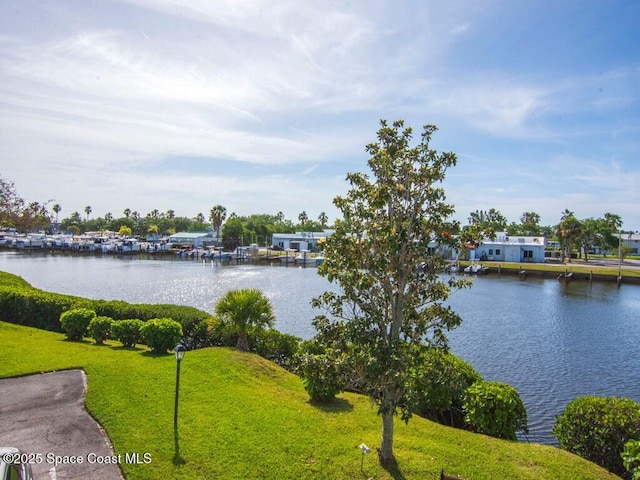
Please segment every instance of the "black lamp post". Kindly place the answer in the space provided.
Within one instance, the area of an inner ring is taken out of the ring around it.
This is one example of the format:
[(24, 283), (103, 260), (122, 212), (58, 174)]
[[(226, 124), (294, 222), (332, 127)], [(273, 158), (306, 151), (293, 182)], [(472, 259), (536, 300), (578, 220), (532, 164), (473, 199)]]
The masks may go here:
[(177, 433), (178, 409), (179, 388), (180, 372), (180, 367), (181, 361), (185, 354), (186, 348), (182, 344), (178, 344), (174, 349), (176, 359), (177, 363), (176, 378), (175, 403), (174, 412), (174, 429)]

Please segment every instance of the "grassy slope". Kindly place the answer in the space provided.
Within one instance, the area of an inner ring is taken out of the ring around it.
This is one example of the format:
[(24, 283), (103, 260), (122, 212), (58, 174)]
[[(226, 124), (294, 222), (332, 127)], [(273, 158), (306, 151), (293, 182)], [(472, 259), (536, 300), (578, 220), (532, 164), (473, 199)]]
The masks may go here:
[(113, 344), (98, 346), (87, 341), (80, 343), (69, 342), (60, 334), (0, 322), (0, 378), (36, 372), (81, 367), (87, 372), (89, 385), (86, 403), (90, 411), (107, 430), (117, 453), (150, 452), (153, 461), (147, 465), (123, 465), (127, 479), (269, 478), (288, 479), (393, 478), (421, 479), (436, 478), (441, 468), (468, 479), (595, 479), (616, 478), (598, 467), (566, 452), (547, 446), (503, 441), (446, 427), (418, 418), (412, 419), (406, 427), (400, 420), (396, 424), (395, 449), (400, 470), (391, 474), (379, 468), (375, 453), (364, 458), (364, 471), (360, 472), (360, 442), (373, 447), (379, 443), (380, 421), (367, 398), (352, 394), (343, 394), (331, 406), (322, 408), (311, 405), (298, 377), (259, 357), (222, 348), (214, 348), (188, 352), (182, 363), (179, 418), (180, 432), (179, 452), (183, 462), (174, 462), (173, 407), (175, 383), (175, 360), (172, 355), (154, 356), (142, 349), (124, 349)]

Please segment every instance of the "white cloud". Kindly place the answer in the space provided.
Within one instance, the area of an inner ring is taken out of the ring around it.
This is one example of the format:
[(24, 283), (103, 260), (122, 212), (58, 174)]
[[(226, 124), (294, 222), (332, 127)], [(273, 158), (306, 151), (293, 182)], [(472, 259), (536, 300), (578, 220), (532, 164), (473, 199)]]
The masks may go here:
[[(23, 195), (36, 199), (69, 195), (64, 204), (76, 203), (71, 192), (82, 194), (97, 212), (116, 199), (132, 209), (159, 208), (157, 201), (172, 203), (165, 208), (199, 210), (216, 203), (311, 211), (326, 206), (343, 186), (345, 172), (365, 168), (364, 144), (375, 139), (378, 118), (404, 118), (411, 127), (436, 122), (441, 128), (435, 139), (466, 155), (460, 166), (450, 172), (448, 193), (463, 214), (479, 208), (511, 209), (514, 220), (525, 210), (547, 209), (554, 222), (559, 204), (575, 200), (570, 194), (587, 192), (587, 197), (575, 199), (598, 209), (605, 193), (611, 210), (637, 218), (630, 206), (638, 202), (638, 70), (636, 64), (617, 64), (602, 73), (560, 73), (546, 66), (546, 58), (537, 58), (535, 75), (513, 68), (509, 54), (518, 53), (503, 43), (505, 57), (486, 67), (470, 67), (465, 60), (485, 52), (473, 49), (504, 8), (500, 4), (472, 5), (467, 2), (296, 2), (180, 0), (126, 0), (102, 5), (68, 4), (63, 0), (46, 9), (23, 9), (40, 29), (12, 28), (5, 16), (0, 43), (0, 155), (3, 175), (15, 181)], [(224, 166), (224, 172), (191, 170), (197, 158), (208, 167)], [(509, 32), (509, 18), (504, 18), (489, 36)], [(69, 179), (74, 187), (57, 194)]]

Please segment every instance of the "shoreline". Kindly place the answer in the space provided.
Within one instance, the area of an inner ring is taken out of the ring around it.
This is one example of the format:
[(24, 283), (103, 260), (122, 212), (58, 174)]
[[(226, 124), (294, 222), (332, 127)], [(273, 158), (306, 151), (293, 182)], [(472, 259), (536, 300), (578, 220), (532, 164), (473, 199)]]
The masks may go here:
[[(553, 260), (542, 263), (534, 263), (487, 261), (477, 262), (488, 269), (480, 275), (504, 275), (517, 276), (523, 280), (529, 277), (556, 278), (560, 281), (568, 282), (573, 281), (596, 281), (615, 282), (619, 285), (623, 284), (640, 285), (640, 260), (624, 260), (618, 270), (618, 260), (611, 258), (596, 258), (587, 262), (582, 259), (575, 259), (571, 263)], [(162, 251), (146, 251), (111, 253), (104, 253), (97, 251), (42, 248), (21, 249), (7, 248), (0, 248), (0, 252), (13, 252), (26, 255), (57, 255), (77, 257), (103, 257), (165, 259), (178, 259), (175, 251), (170, 250)], [(267, 258), (243, 258), (238, 260), (231, 258), (222, 262), (233, 264), (266, 264), (265, 260), (274, 260)], [(459, 260), (459, 264), (463, 268), (474, 262), (467, 260)], [(206, 261), (199, 258), (183, 258), (182, 261)], [(207, 261), (221, 262), (216, 259)]]
[[(598, 258), (591, 261), (578, 260), (570, 263), (554, 261), (542, 263), (525, 263), (484, 261), (479, 263), (489, 269), (483, 275), (492, 275), (496, 274), (499, 276), (503, 274), (519, 276), (523, 280), (529, 276), (549, 278), (556, 278), (560, 281), (568, 282), (573, 281), (602, 281), (615, 282), (619, 284), (640, 284), (640, 261), (628, 260), (622, 262), (619, 271), (617, 260), (605, 259)], [(472, 261), (459, 261), (461, 267), (469, 265)]]

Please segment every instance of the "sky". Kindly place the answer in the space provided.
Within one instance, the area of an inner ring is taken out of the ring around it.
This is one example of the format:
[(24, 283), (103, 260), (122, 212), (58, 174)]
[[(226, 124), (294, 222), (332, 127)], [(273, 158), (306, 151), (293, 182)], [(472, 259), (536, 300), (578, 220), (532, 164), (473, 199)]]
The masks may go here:
[(444, 186), (458, 218), (465, 225), (471, 211), (495, 208), (516, 224), (525, 210), (539, 213), (542, 225), (557, 225), (565, 208), (581, 219), (612, 213), (621, 215), (626, 230), (640, 231), (640, 2), (616, 0), (521, 0), (517, 1), (447, 0), (308, 1), (214, 0), (0, 0), (0, 177), (13, 182), (24, 200), (61, 205), (61, 219), (90, 205), (93, 218), (110, 212), (117, 218), (127, 208), (144, 216), (154, 209), (192, 218), (218, 204), (239, 215), (282, 212), (294, 222), (302, 210), (313, 220), (324, 211), (331, 221), (340, 216), (332, 200), (348, 191), (347, 172), (368, 171), (365, 145), (375, 141), (380, 120), (401, 120), (414, 129), (416, 141), (426, 123), (439, 127), (430, 144), (435, 150), (456, 152), (459, 163), (448, 171)]

